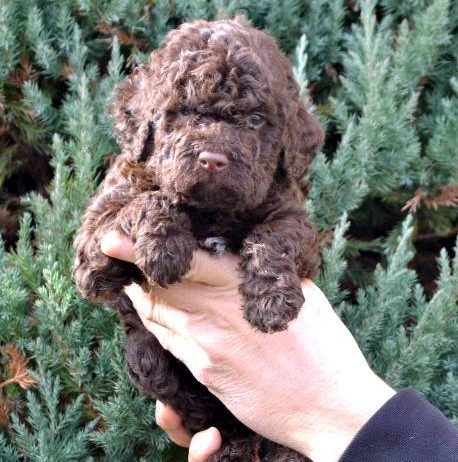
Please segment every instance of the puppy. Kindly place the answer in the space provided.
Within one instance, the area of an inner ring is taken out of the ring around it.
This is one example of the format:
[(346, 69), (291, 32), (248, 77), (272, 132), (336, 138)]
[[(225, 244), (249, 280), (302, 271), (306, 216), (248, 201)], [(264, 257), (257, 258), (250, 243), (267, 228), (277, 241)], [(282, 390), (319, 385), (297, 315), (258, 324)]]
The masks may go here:
[[(143, 326), (129, 300), (123, 293), (123, 287), (133, 281), (147, 281), (164, 287), (178, 281), (189, 269), (193, 253), (200, 244), (220, 252), (224, 249), (239, 254), (244, 316), (253, 327), (263, 332), (283, 330), (297, 315), (304, 301), (300, 284), (300, 278), (315, 276), (319, 265), (316, 231), (306, 216), (301, 181), (314, 154), (321, 147), (324, 135), (321, 127), (304, 106), (288, 60), (280, 51), (274, 39), (254, 28), (239, 17), (233, 20), (201, 21), (185, 24), (167, 35), (164, 46), (153, 53), (150, 65), (138, 68), (120, 87), (113, 109), (117, 138), (122, 151), (109, 170), (95, 198), (90, 202), (75, 240), (75, 271), (77, 286), (85, 298), (104, 301), (119, 311), (126, 332), (126, 362), (130, 377), (141, 391), (172, 406), (181, 416), (185, 427), (193, 433), (212, 426), (219, 427), (223, 436), (223, 447), (211, 461), (302, 461), (306, 459), (290, 450), (261, 439), (236, 420), (222, 404), (192, 377), (184, 365), (166, 352)], [(100, 249), (100, 238), (109, 230), (119, 230), (133, 241), (137, 259), (136, 266), (105, 256)]]

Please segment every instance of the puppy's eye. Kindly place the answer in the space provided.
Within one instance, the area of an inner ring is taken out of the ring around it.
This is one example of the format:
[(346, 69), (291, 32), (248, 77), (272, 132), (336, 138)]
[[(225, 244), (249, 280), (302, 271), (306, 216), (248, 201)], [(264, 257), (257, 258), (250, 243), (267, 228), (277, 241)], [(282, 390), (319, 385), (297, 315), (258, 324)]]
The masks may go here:
[(254, 114), (249, 115), (247, 119), (248, 125), (253, 128), (259, 128), (264, 122), (265, 121), (262, 115), (258, 113), (254, 113)]
[(187, 116), (191, 114), (192, 112), (191, 108), (187, 107), (183, 107), (182, 109), (181, 107), (180, 113), (183, 115)]

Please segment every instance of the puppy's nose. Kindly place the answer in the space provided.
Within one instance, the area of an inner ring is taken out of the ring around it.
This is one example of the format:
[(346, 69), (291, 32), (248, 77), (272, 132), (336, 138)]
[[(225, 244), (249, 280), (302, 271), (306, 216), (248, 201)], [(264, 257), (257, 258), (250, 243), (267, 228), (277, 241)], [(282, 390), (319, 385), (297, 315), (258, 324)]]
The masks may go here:
[(228, 158), (225, 154), (214, 152), (204, 151), (199, 154), (198, 159), (199, 165), (206, 170), (210, 172), (218, 172), (222, 170), (228, 166), (229, 162)]

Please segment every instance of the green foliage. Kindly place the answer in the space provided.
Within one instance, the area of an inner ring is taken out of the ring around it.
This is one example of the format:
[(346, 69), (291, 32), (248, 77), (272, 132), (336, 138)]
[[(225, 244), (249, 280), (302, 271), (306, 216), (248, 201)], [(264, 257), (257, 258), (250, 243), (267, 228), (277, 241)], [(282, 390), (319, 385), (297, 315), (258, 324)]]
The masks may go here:
[(457, 154), (456, 150), (458, 145), (458, 106), (456, 102), (458, 95), (458, 80), (457, 77), (450, 79), (450, 85), (453, 90), (453, 96), (443, 98), (434, 118), (432, 131), (425, 150), (423, 169), (420, 178), (420, 184), (426, 189), (437, 189), (437, 185), (454, 185), (458, 184), (458, 169)]
[(2, 461), (7, 462), (17, 462), (21, 461), (19, 452), (7, 442), (6, 438), (4, 435), (0, 434), (0, 456)]
[(334, 231), (334, 237), (331, 245), (323, 249), (322, 256), (322, 270), (316, 282), (321, 289), (327, 296), (332, 305), (337, 308), (339, 303), (344, 299), (347, 294), (346, 291), (341, 289), (339, 282), (342, 278), (347, 266), (347, 263), (344, 257), (344, 253), (347, 242), (344, 236), (349, 227), (349, 223), (347, 219), (347, 214), (344, 213)]
[(21, 276), (19, 268), (13, 266), (7, 265), (5, 252), (3, 244), (0, 242), (0, 287), (2, 290), (0, 300), (0, 323), (2, 327), (2, 340), (9, 343), (22, 338), (30, 329), (26, 317), (28, 313), (28, 292)]
[(395, 388), (414, 387), (433, 402), (444, 404), (443, 410), (450, 413), (450, 417), (457, 418), (456, 409), (458, 362), (458, 324), (457, 320), (458, 300), (458, 240), (454, 250), (455, 258), (450, 262), (445, 250), (441, 251), (438, 262), (440, 270), (436, 292), (431, 299), (427, 299), (421, 286), (417, 282), (416, 273), (407, 267), (414, 255), (412, 244), (413, 227), (410, 215), (403, 223), (397, 245), (387, 249), (387, 267), (378, 265), (374, 273), (374, 283), (358, 290), (355, 304), (342, 302), (341, 309), (347, 324), (353, 332), (357, 341), (374, 370)]
[[(72, 240), (82, 212), (98, 186), (107, 157), (117, 152), (107, 108), (115, 86), (137, 62), (144, 62), (169, 29), (186, 20), (224, 17), (244, 11), (249, 21), (276, 36), (285, 52), (293, 58), (302, 96), (313, 104), (313, 110), (327, 128), (326, 148), (315, 158), (308, 173), (312, 183), (306, 206), (328, 244), (323, 249), (323, 269), (317, 281), (354, 334), (373, 368), (395, 387), (413, 386), (451, 417), (458, 421), (458, 256), (452, 242), (458, 216), (456, 206), (458, 125), (456, 59), (458, 8), (448, 0), (344, 2), (340, 0), (225, 1), (63, 0), (55, 3), (38, 0), (6, 0), (0, 3), (0, 183), (3, 187), (22, 168), (21, 152), (49, 156), (54, 176), (44, 195), (33, 192), (26, 195), (18, 240), (13, 248), (0, 247), (0, 348), (13, 344), (29, 361), (29, 372), (38, 382), (26, 392), (14, 383), (0, 390), (0, 400), (10, 408), (8, 427), (0, 435), (0, 459), (5, 461), (72, 460), (97, 461), (177, 461), (185, 458), (154, 425), (154, 405), (131, 386), (124, 371), (122, 334), (115, 312), (83, 301), (72, 283)], [(438, 274), (434, 285), (423, 286), (415, 269), (421, 269), (421, 247), (425, 241), (443, 248), (437, 259)], [(416, 193), (420, 201), (409, 216), (400, 210)], [(7, 355), (1, 358), (0, 382), (8, 378)]]
[(60, 405), (62, 391), (59, 379), (54, 379), (50, 373), (44, 373), (40, 372), (38, 379), (38, 395), (28, 391), (26, 402), (28, 410), (28, 415), (26, 421), (27, 425), (21, 421), (17, 415), (13, 413), (11, 431), (18, 449), (31, 461), (37, 462), (45, 460), (50, 460), (58, 462), (81, 461), (87, 454), (88, 435), (90, 431), (96, 424), (98, 420), (94, 420), (88, 424), (82, 426), (83, 415), (82, 408), (83, 395), (78, 396), (74, 401), (64, 406)]
[(19, 50), (19, 44), (16, 38), (12, 25), (17, 12), (15, 2), (3, 2), (0, 5), (0, 81), (4, 81), (8, 76), (11, 71), (18, 64)]

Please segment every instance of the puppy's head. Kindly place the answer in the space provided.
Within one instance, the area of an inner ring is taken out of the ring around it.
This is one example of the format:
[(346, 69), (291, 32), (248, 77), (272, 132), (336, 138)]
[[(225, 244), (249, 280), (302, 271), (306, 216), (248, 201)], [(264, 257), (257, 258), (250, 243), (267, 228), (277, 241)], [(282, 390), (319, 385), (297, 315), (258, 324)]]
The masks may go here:
[(271, 185), (280, 178), (300, 179), (304, 175), (312, 155), (322, 146), (323, 132), (319, 123), (308, 114), (300, 100), (298, 86), (294, 80), (289, 62), (279, 49), (274, 39), (245, 23), (242, 18), (212, 22), (202, 21), (186, 24), (168, 34), (163, 48), (155, 51), (149, 66), (138, 68), (130, 78), (121, 85), (114, 111), (118, 138), (124, 153), (132, 162), (142, 164), (145, 173), (154, 171), (162, 189), (178, 195), (191, 205), (213, 209), (249, 210), (263, 202)]

